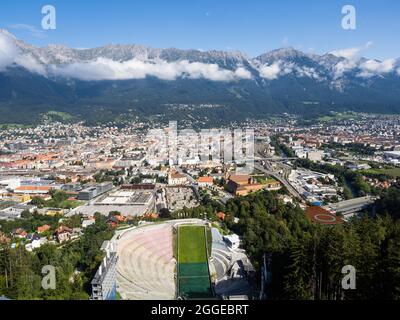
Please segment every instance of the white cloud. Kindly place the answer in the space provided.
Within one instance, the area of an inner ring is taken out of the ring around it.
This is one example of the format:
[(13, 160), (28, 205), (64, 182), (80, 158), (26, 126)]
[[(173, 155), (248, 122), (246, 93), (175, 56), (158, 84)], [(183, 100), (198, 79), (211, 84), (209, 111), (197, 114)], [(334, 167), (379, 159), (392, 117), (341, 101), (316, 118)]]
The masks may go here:
[(80, 62), (59, 66), (54, 65), (46, 66), (38, 62), (35, 58), (28, 54), (23, 54), (16, 46), (13, 38), (4, 33), (0, 33), (0, 71), (15, 63), (33, 72), (45, 75), (48, 68), (52, 74), (72, 77), (84, 80), (113, 80), (142, 79), (148, 76), (153, 76), (165, 80), (174, 80), (180, 77), (195, 79), (203, 78), (214, 81), (233, 81), (243, 79), (251, 79), (251, 73), (243, 67), (238, 67), (235, 71), (220, 68), (217, 64), (208, 64), (197, 62), (180, 61), (176, 62), (168, 62), (161, 60), (147, 62), (135, 59), (123, 62), (116, 61), (104, 58), (98, 58), (97, 60), (85, 62)]
[(359, 67), (361, 71), (358, 76), (365, 77), (370, 77), (375, 75), (379, 75), (387, 73), (394, 71), (396, 62), (395, 59), (388, 59), (381, 62), (381, 61), (372, 60), (368, 60), (360, 64)]
[(9, 41), (8, 37), (1, 33), (0, 34), (0, 70), (4, 70), (7, 66), (12, 64), (13, 63), (14, 63), (15, 58), (18, 54), (18, 51), (11, 41)]
[(235, 74), (238, 78), (245, 79), (251, 79), (252, 77), (251, 72), (246, 69), (243, 67), (238, 67), (240, 68), (236, 69)]
[(301, 67), (291, 62), (284, 62), (280, 60), (272, 64), (261, 66), (259, 69), (260, 76), (266, 79), (270, 80), (274, 80), (281, 76), (292, 73), (295, 73), (299, 77), (308, 77), (316, 79), (320, 79), (320, 76), (314, 68), (303, 66)]
[(356, 69), (360, 71), (356, 76), (363, 77), (370, 77), (376, 75), (380, 75), (388, 73), (394, 71), (396, 62), (394, 59), (388, 59), (384, 61), (370, 60), (363, 61), (359, 57), (360, 52), (364, 51), (371, 47), (372, 42), (367, 42), (364, 46), (345, 49), (331, 52), (333, 54), (339, 57), (342, 57), (346, 59), (336, 64), (335, 69), (335, 79), (340, 78), (346, 72)]
[(216, 64), (206, 64), (198, 62), (189, 62), (185, 60), (177, 62), (168, 62), (161, 60), (150, 62), (146, 62), (135, 59), (123, 62), (119, 62), (104, 58), (98, 58), (97, 60), (84, 63), (74, 63), (60, 67), (53, 67), (52, 71), (53, 73), (85, 80), (115, 80), (142, 79), (148, 76), (153, 76), (163, 80), (174, 80), (180, 77), (195, 79), (203, 78), (215, 81), (232, 81), (242, 79), (251, 79), (251, 73), (242, 67), (240, 67), (234, 71), (222, 69)]
[(360, 51), (360, 48), (356, 47), (357, 48), (352, 48), (342, 49), (335, 51), (333, 51), (330, 53), (338, 57), (342, 57), (347, 59), (351, 59), (358, 55)]
[(269, 80), (272, 80), (277, 79), (280, 74), (282, 70), (280, 64), (282, 64), (278, 61), (270, 65), (265, 65), (260, 67), (259, 70), (260, 76)]
[(336, 79), (340, 77), (346, 72), (351, 70), (357, 67), (357, 61), (353, 60), (343, 60), (336, 64), (334, 68), (335, 78)]
[(45, 74), (45, 68), (35, 59), (30, 55), (26, 54), (22, 54), (13, 41), (13, 39), (8, 35), (0, 32), (0, 70), (4, 70), (7, 67), (15, 63), (31, 71), (36, 73)]
[[(381, 75), (395, 71), (396, 59), (388, 59), (383, 61), (371, 60), (362, 61), (358, 60), (345, 60), (338, 63), (335, 67), (335, 79), (339, 78), (346, 72), (352, 70), (357, 70), (359, 71), (357, 75), (359, 77), (365, 77), (363, 78), (371, 77), (377, 75)], [(400, 75), (399, 71), (398, 74)]]
[(19, 65), (32, 72), (34, 72), (42, 75), (46, 75), (46, 70), (45, 66), (41, 64), (34, 58), (30, 55), (17, 55), (15, 58), (15, 63)]
[(373, 44), (374, 43), (370, 41), (365, 44), (365, 45), (360, 47), (356, 47), (341, 49), (330, 52), (332, 54), (338, 57), (342, 57), (348, 59), (353, 59), (357, 57), (361, 52), (366, 50), (370, 48)]

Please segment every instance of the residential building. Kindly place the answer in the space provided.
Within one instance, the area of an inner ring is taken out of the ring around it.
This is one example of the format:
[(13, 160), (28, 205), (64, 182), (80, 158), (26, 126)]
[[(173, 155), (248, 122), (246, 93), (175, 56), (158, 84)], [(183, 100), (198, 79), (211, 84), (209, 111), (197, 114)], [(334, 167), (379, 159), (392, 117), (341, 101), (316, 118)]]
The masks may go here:
[(266, 186), (263, 184), (257, 183), (253, 178), (247, 175), (230, 175), (229, 178), (227, 185), (228, 191), (238, 196), (244, 196), (252, 192), (258, 191), (264, 188)]
[(171, 185), (185, 185), (188, 183), (188, 179), (187, 179), (186, 175), (185, 175), (178, 173), (171, 173), (168, 177), (168, 184)]
[(84, 200), (89, 201), (100, 195), (105, 193), (109, 191), (113, 188), (113, 186), (112, 182), (105, 182), (92, 186), (91, 186), (79, 192), (78, 196), (78, 200)]
[(213, 177), (209, 176), (204, 176), (206, 177), (200, 177), (197, 179), (197, 183), (199, 187), (205, 187), (212, 186), (213, 184)]
[(118, 259), (116, 252), (114, 250), (112, 243), (109, 241), (105, 241), (101, 248), (105, 250), (106, 254), (91, 283), (92, 287), (92, 291), (91, 300), (116, 300), (116, 266)]
[(61, 227), (57, 228), (55, 234), (57, 239), (59, 243), (63, 243), (69, 241), (71, 237), (72, 233), (72, 229), (69, 228), (65, 226), (59, 226)]
[(48, 225), (42, 225), (44, 226), (40, 226), (37, 228), (37, 232), (39, 233), (43, 233), (50, 230), (52, 228)]

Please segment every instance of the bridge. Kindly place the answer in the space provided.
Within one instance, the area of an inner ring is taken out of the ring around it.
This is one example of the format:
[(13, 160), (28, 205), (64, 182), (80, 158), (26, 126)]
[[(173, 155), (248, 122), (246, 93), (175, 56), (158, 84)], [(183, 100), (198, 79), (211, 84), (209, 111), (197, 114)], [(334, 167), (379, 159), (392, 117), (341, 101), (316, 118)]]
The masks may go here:
[(268, 161), (280, 161), (293, 160), (300, 159), (297, 157), (254, 157), (254, 160), (259, 161), (263, 161), (261, 160)]
[(284, 185), (292, 196), (301, 201), (303, 201), (303, 199), (299, 192), (282, 176), (274, 171), (268, 170), (261, 165), (256, 163), (255, 162), (254, 167), (254, 168), (269, 175), (273, 177)]
[(296, 157), (263, 157), (255, 156), (250, 158), (240, 159), (243, 161), (263, 161), (274, 162), (278, 162), (290, 160), (295, 160), (300, 158)]

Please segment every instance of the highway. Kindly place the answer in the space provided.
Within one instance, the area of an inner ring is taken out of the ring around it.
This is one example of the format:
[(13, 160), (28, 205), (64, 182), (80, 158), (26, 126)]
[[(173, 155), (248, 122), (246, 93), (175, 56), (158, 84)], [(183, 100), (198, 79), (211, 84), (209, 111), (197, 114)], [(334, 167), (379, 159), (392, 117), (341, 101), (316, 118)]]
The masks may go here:
[(287, 189), (291, 195), (300, 201), (303, 201), (303, 199), (301, 195), (298, 192), (284, 177), (277, 173), (271, 170), (268, 170), (261, 165), (262, 164), (255, 163), (254, 166), (256, 169), (269, 175), (273, 177), (277, 180), (281, 182)]
[[(256, 152), (259, 157), (255, 157), (254, 168), (269, 175), (273, 177), (284, 185), (292, 196), (300, 201), (304, 201), (300, 193), (289, 183), (285, 177), (273, 170), (272, 166), (270, 161), (279, 160), (277, 161), (286, 160), (290, 160), (287, 158), (281, 158), (277, 157), (269, 158), (265, 158), (265, 157), (259, 144), (256, 144), (255, 147)], [(265, 162), (265, 166), (258, 162), (261, 161)], [(286, 171), (288, 166), (285, 165), (283, 169)]]

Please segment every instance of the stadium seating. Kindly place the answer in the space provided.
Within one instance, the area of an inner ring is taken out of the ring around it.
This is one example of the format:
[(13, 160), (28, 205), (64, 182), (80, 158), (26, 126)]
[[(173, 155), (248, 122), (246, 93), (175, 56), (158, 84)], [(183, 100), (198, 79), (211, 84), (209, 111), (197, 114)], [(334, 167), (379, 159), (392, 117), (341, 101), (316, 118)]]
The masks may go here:
[(213, 256), (212, 262), (214, 266), (214, 268), (216, 272), (216, 278), (217, 282), (222, 280), (226, 278), (226, 274), (229, 269), (229, 267), (231, 263), (231, 253), (224, 243), (223, 242), (219, 242), (213, 241), (212, 244), (212, 258)]
[(176, 287), (174, 278), (176, 262), (173, 257), (172, 228), (170, 224), (163, 224), (137, 228), (125, 233), (117, 242), (117, 251), (119, 258), (117, 265), (117, 287), (122, 299), (133, 300), (170, 300), (175, 298), (176, 292)]

